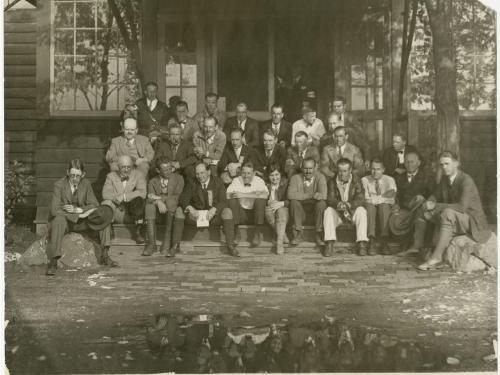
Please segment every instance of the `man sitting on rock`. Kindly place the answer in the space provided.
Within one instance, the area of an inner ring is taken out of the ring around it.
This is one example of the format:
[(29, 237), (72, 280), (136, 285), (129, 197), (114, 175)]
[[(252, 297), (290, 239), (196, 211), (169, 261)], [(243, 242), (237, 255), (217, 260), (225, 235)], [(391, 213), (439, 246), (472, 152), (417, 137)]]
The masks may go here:
[(252, 147), (243, 144), (243, 131), (239, 128), (233, 128), (230, 133), (230, 144), (226, 145), (218, 166), (219, 174), (225, 184), (230, 184), (232, 180), (240, 175), (242, 165), (247, 162), (253, 162), (255, 159), (255, 152)]
[(352, 173), (352, 161), (346, 158), (341, 158), (337, 163), (337, 175), (328, 182), (328, 198), (327, 202), (329, 207), (324, 211), (324, 227), (326, 246), (323, 255), (327, 257), (332, 256), (334, 252), (334, 244), (337, 238), (336, 233), (336, 227), (343, 223), (354, 224), (356, 228), (356, 241), (358, 244), (358, 254), (362, 256), (367, 254), (368, 245), (367, 228), (367, 213), (364, 206), (365, 202), (364, 189), (360, 179), (356, 174)]
[(243, 224), (250, 224), (252, 216), (255, 227), (255, 234), (252, 242), (252, 246), (256, 247), (260, 245), (263, 239), (263, 231), (265, 216), (265, 209), (269, 192), (263, 179), (255, 175), (254, 170), (254, 166), (250, 161), (242, 165), (241, 176), (234, 179), (227, 189), (227, 197), (234, 219), (237, 239), (239, 238), (238, 225)]
[(106, 154), (106, 160), (110, 165), (111, 171), (118, 171), (118, 158), (124, 155), (126, 155), (130, 157), (133, 163), (142, 174), (147, 178), (150, 163), (154, 157), (154, 151), (147, 136), (138, 135), (137, 122), (134, 118), (128, 118), (124, 120), (123, 127), (123, 136), (119, 136), (112, 139), (110, 147)]
[(294, 246), (299, 245), (302, 240), (303, 221), (304, 223), (307, 213), (314, 216), (316, 239), (316, 244), (321, 248), (324, 244), (323, 239), (323, 218), (326, 207), (327, 191), (327, 184), (325, 176), (316, 170), (316, 163), (314, 159), (310, 158), (306, 158), (302, 164), (302, 173), (294, 175), (289, 182), (288, 193), (290, 216), (293, 228), (293, 238), (290, 244)]
[(110, 224), (113, 218), (112, 210), (106, 206), (100, 206), (94, 194), (90, 181), (85, 178), (85, 170), (83, 162), (79, 159), (72, 159), (69, 164), (66, 175), (55, 183), (52, 197), (51, 210), (50, 235), (46, 250), (49, 262), (46, 275), (53, 276), (57, 269), (57, 261), (62, 255), (62, 241), (66, 232), (80, 232), (90, 230), (98, 231), (102, 248), (102, 252), (98, 263), (114, 267), (119, 265), (109, 257), (109, 251), (111, 240)]
[(148, 184), (148, 190), (147, 203), (145, 209), (145, 216), (147, 227), (147, 243), (142, 255), (149, 256), (156, 252), (156, 231), (157, 215), (165, 215), (165, 229), (163, 241), (159, 253), (168, 257), (173, 257), (178, 250), (182, 235), (183, 223), (179, 223), (179, 219), (174, 221), (174, 216), (177, 210), (179, 197), (184, 188), (184, 180), (182, 176), (173, 172), (175, 169), (170, 161), (166, 157), (156, 158), (156, 167), (158, 175), (152, 178)]
[(438, 235), (437, 243), (429, 259), (417, 268), (424, 271), (432, 269), (442, 261), (444, 253), (454, 236), (467, 234), (478, 243), (486, 243), (491, 235), (478, 191), (473, 179), (467, 174), (459, 170), (459, 162), (455, 154), (449, 151), (443, 151), (440, 156), (439, 161), (442, 177), (434, 192), (423, 205), (415, 224), (415, 231), (414, 242), (411, 248), (418, 250), (422, 247), (427, 223), (432, 222), (437, 225)]
[(103, 200), (102, 204), (110, 206), (113, 209), (114, 223), (124, 223), (133, 222), (135, 226), (134, 238), (137, 244), (141, 244), (145, 242), (142, 232), (143, 228), (145, 201), (147, 193), (146, 181), (144, 175), (135, 168), (131, 158), (126, 155), (118, 157), (118, 171), (113, 171), (108, 174), (103, 189), (102, 194)]
[[(180, 198), (179, 202), (179, 206), (176, 212), (176, 219), (183, 219), (187, 220), (189, 224), (196, 225), (200, 222), (200, 226), (207, 221), (212, 225), (219, 227), (222, 225), (226, 240), (227, 249), (230, 255), (238, 257), (239, 255), (234, 243), (234, 223), (232, 211), (228, 206), (224, 184), (220, 178), (216, 176), (211, 176), (207, 165), (202, 162), (198, 162), (195, 169), (196, 180), (189, 181)], [(200, 214), (206, 214), (206, 217), (200, 217)]]

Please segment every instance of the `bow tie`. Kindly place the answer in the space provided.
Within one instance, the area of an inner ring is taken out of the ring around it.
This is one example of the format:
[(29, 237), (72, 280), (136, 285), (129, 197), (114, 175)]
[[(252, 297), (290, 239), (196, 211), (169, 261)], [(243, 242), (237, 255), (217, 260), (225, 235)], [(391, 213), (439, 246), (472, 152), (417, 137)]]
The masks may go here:
[(252, 185), (249, 183), (245, 183), (244, 185), (245, 187), (249, 187)]
[(343, 185), (346, 185), (350, 182), (348, 181), (341, 181), (342, 186)]
[(404, 154), (404, 151), (397, 151), (398, 154)]
[(180, 124), (186, 124), (187, 122), (187, 120), (182, 120), (184, 121), (180, 121)]
[(121, 176), (120, 179), (121, 177), (121, 181), (128, 181), (129, 180), (129, 176)]

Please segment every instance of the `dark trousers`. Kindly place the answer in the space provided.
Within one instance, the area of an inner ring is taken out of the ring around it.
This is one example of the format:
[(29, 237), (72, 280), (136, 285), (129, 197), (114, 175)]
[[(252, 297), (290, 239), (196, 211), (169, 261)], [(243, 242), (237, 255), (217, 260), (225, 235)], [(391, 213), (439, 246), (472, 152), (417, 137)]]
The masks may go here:
[[(220, 212), (218, 211), (210, 221), (210, 226), (215, 226), (219, 227), (222, 225), (227, 244), (232, 246), (234, 238), (234, 222), (232, 213), (230, 208), (226, 207)], [(185, 220), (185, 224), (195, 226), (197, 225), (196, 221), (191, 219), (190, 215), (185, 215), (180, 206), (176, 211), (175, 220)]]
[(235, 225), (245, 224), (264, 225), (265, 219), (265, 215), (266, 199), (255, 199), (255, 201), (253, 209), (245, 209), (241, 207), (239, 199), (234, 198), (229, 200), (229, 206), (232, 212)]
[(379, 229), (379, 233), (381, 237), (385, 237), (389, 236), (389, 218), (391, 211), (391, 205), (387, 204), (381, 204), (375, 205), (368, 203), (366, 205), (368, 224), (367, 236), (370, 237), (376, 238), (377, 228), (377, 219), (378, 221)]
[(324, 212), (327, 206), (325, 200), (318, 200), (310, 199), (302, 201), (294, 200), (290, 200), (289, 208), (291, 220), (293, 224), (293, 229), (300, 231), (302, 230), (304, 221), (308, 218), (312, 216), (314, 217), (314, 223), (315, 229), (318, 233), (323, 230), (323, 220)]
[(137, 197), (128, 202), (123, 202), (119, 205), (114, 205), (116, 204), (109, 200), (105, 200), (102, 204), (107, 205), (113, 208), (114, 214), (114, 223), (136, 223), (137, 221), (141, 221), (144, 217), (146, 201), (145, 198)]

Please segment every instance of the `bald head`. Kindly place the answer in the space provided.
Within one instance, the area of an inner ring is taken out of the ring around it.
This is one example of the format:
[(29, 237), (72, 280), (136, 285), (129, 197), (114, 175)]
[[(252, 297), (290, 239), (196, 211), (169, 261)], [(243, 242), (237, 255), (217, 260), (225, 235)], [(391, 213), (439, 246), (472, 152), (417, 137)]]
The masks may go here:
[(128, 118), (124, 120), (123, 127), (123, 133), (125, 137), (129, 140), (135, 138), (135, 135), (136, 137), (138, 131), (137, 127), (137, 123), (136, 119), (132, 118)]

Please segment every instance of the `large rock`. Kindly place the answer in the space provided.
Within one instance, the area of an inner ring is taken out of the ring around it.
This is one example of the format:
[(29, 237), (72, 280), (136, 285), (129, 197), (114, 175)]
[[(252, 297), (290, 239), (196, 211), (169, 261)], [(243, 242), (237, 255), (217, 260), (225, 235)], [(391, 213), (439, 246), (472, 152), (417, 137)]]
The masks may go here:
[(20, 264), (28, 266), (35, 265), (42, 265), (48, 263), (46, 253), (46, 237), (35, 240), (29, 247), (21, 256), (18, 261)]
[(488, 241), (483, 244), (479, 244), (467, 236), (464, 235), (455, 237), (451, 242), (444, 255), (444, 260), (451, 265), (454, 270), (464, 272), (471, 272), (485, 269), (489, 267), (497, 268), (497, 236), (493, 233)]

